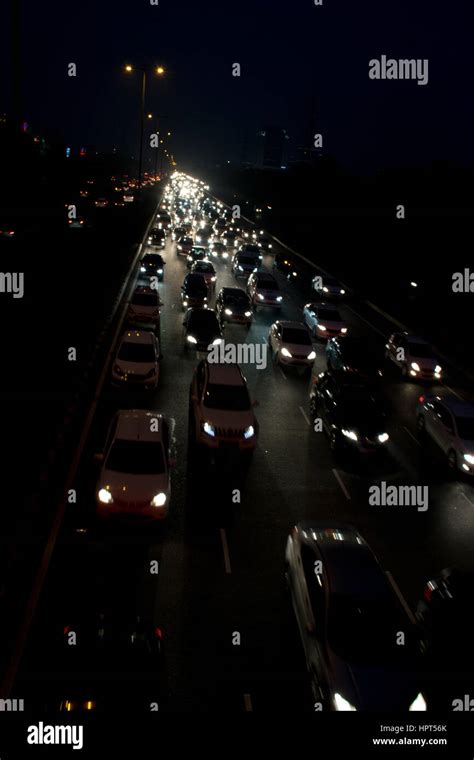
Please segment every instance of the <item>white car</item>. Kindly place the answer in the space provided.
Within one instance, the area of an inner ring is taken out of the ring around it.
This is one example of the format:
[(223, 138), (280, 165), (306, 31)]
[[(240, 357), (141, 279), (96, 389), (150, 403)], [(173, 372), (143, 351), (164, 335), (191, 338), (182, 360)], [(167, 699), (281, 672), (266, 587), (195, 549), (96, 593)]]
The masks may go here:
[(408, 379), (417, 379), (431, 381), (440, 381), (443, 371), (438, 359), (431, 345), (421, 338), (410, 334), (406, 333), (393, 333), (390, 337), (385, 347), (385, 357), (390, 360), (400, 368), (403, 376)]
[(316, 352), (314, 351), (310, 335), (305, 325), (299, 322), (285, 321), (277, 321), (271, 326), (268, 338), (269, 344), (276, 362), (285, 365), (303, 366), (311, 368), (316, 358)]
[(168, 422), (162, 414), (145, 410), (122, 410), (117, 412), (110, 427), (104, 452), (96, 456), (103, 464), (96, 491), (97, 510), (100, 517), (137, 517), (158, 520), (164, 519), (168, 514), (170, 498), (170, 469), (176, 464), (171, 456), (171, 436)]
[(258, 424), (253, 411), (254, 404), (250, 399), (245, 378), (237, 364), (210, 363), (206, 360), (202, 360), (195, 369), (191, 386), (190, 401), (190, 427), (189, 432), (191, 440), (212, 449), (233, 449), (250, 452), (256, 447), (258, 435)]
[(314, 338), (328, 339), (347, 334), (347, 328), (343, 322), (339, 312), (332, 304), (322, 303), (309, 303), (304, 306), (303, 315), (304, 321)]
[(251, 274), (247, 283), (247, 292), (256, 310), (258, 306), (271, 306), (275, 308), (281, 308), (283, 299), (278, 283), (274, 276), (265, 272), (257, 272)]
[(419, 399), (417, 410), (417, 428), (420, 434), (427, 434), (436, 442), (446, 456), (449, 468), (454, 471), (459, 471), (469, 475), (474, 475), (474, 405), (460, 400), (452, 394), (442, 397), (432, 395), (422, 395)]
[(132, 324), (149, 324), (158, 325), (160, 318), (160, 309), (161, 303), (159, 295), (155, 288), (145, 287), (136, 287), (130, 301), (127, 316), (128, 321)]
[(159, 379), (159, 367), (160, 351), (157, 337), (152, 332), (142, 331), (126, 331), (122, 338), (112, 368), (112, 383), (122, 386), (138, 385), (148, 389), (156, 389)]

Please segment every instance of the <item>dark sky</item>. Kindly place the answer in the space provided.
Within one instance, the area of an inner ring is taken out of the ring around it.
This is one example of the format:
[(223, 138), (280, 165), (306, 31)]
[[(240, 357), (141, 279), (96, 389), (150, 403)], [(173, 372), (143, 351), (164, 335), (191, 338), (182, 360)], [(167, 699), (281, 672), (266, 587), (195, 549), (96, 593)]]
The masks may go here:
[[(460, 0), (323, 0), (323, 7), (316, 7), (313, 0), (239, 0), (223, 2), (200, 0), (160, 0), (156, 7), (147, 0), (83, 0), (79, 3), (23, 1), (23, 62), (25, 114), (30, 122), (56, 129), (70, 145), (94, 144), (103, 149), (115, 146), (130, 153), (136, 151), (139, 102), (139, 78), (122, 73), (124, 62), (144, 64), (162, 63), (169, 70), (165, 79), (149, 79), (147, 109), (163, 117), (163, 125), (173, 131), (172, 148), (180, 164), (241, 160), (243, 137), (247, 135), (247, 158), (253, 158), (257, 132), (266, 124), (287, 128), (293, 151), (311, 127), (312, 101), (315, 105), (317, 131), (323, 132), (325, 152), (336, 156), (343, 164), (362, 171), (388, 165), (429, 163), (432, 159), (448, 159), (472, 165), (473, 104), (472, 11)], [(394, 58), (429, 58), (429, 83), (425, 87), (413, 81), (370, 81), (367, 62), (384, 54)], [(7, 15), (2, 16), (2, 109), (8, 109), (9, 50), (5, 40), (9, 28)], [(77, 63), (77, 79), (67, 77), (67, 62)], [(233, 62), (242, 64), (241, 78), (230, 76)]]

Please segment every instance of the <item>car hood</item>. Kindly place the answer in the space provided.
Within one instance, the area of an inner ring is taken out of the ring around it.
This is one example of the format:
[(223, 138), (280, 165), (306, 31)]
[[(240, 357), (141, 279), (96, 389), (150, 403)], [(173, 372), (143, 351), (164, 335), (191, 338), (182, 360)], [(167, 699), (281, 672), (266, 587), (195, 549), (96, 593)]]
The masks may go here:
[(99, 483), (98, 490), (107, 486), (114, 499), (126, 502), (150, 501), (157, 493), (164, 492), (168, 493), (169, 483), (169, 477), (167, 473), (148, 475), (138, 475), (118, 472), (104, 469)]
[(282, 342), (280, 346), (286, 348), (292, 355), (307, 356), (315, 349), (310, 345), (294, 344), (290, 343)]
[(331, 330), (335, 330), (339, 331), (344, 325), (342, 321), (338, 320), (327, 320), (323, 319), (318, 321), (318, 324), (325, 326), (327, 329)]
[(157, 368), (157, 362), (139, 362), (125, 361), (118, 358), (115, 363), (124, 373), (131, 374), (146, 374), (151, 370)]
[(252, 410), (244, 411), (233, 411), (213, 409), (205, 406), (203, 408), (203, 415), (204, 419), (214, 426), (229, 429), (236, 429), (245, 428), (252, 424), (255, 428), (256, 421)]
[(200, 342), (212, 342), (214, 339), (222, 337), (221, 332), (218, 327), (212, 328), (197, 328), (192, 326), (187, 329), (187, 335), (190, 335), (194, 337)]
[(332, 673), (331, 684), (332, 693), (338, 693), (360, 711), (379, 712), (386, 712), (407, 711), (422, 688), (417, 684), (415, 674), (398, 665), (388, 666), (383, 663), (379, 665), (371, 665), (346, 662), (335, 654), (331, 653), (330, 661)]
[(430, 357), (422, 357), (410, 356), (407, 363), (411, 364), (412, 362), (418, 364), (422, 370), (434, 371), (435, 367), (440, 364), (437, 359)]

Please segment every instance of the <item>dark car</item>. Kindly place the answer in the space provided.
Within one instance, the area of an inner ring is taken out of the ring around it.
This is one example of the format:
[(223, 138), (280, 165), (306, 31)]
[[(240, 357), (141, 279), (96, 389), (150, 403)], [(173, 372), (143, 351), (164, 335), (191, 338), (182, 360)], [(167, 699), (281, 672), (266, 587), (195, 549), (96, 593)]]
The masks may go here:
[(418, 604), (416, 616), (421, 633), (425, 664), (424, 671), (426, 684), (425, 688), (431, 708), (445, 712), (471, 710), (473, 706), (464, 704), (466, 693), (474, 698), (474, 657), (472, 649), (473, 633), (472, 615), (474, 579), (474, 573), (446, 567), (434, 578), (428, 581), (424, 589), (423, 597)]
[(181, 287), (181, 294), (183, 309), (194, 307), (199, 308), (207, 308), (208, 294), (208, 289), (204, 279), (200, 274), (189, 273), (185, 278), (182, 286)]
[(246, 292), (238, 288), (224, 287), (219, 292), (216, 299), (216, 311), (221, 324), (227, 321), (246, 325), (250, 327), (253, 317), (253, 308), (249, 297)]
[(329, 371), (320, 374), (312, 384), (310, 392), (310, 410), (313, 420), (321, 419), (323, 428), (329, 437), (332, 451), (337, 452), (344, 450), (366, 454), (372, 454), (383, 451), (386, 443), (389, 439), (385, 412), (379, 397), (365, 387), (353, 384), (343, 385)]
[(212, 230), (208, 227), (203, 227), (205, 228), (200, 228), (196, 230), (194, 237), (196, 243), (202, 246), (207, 247), (213, 234)]
[(159, 281), (163, 281), (164, 270), (165, 262), (160, 254), (148, 253), (140, 260), (140, 274), (144, 277), (157, 277)]
[(201, 261), (207, 258), (208, 254), (206, 247), (202, 246), (193, 246), (187, 255), (186, 265), (189, 270), (197, 261)]
[(183, 226), (179, 224), (173, 228), (172, 235), (172, 240), (175, 241), (179, 240), (181, 237), (185, 236), (186, 232)]
[(163, 248), (166, 242), (166, 230), (162, 229), (156, 228), (152, 229), (148, 238), (148, 244), (152, 246)]
[(293, 280), (299, 277), (299, 271), (294, 262), (289, 259), (286, 256), (278, 255), (275, 258), (274, 268), (280, 272), (289, 280)]
[(183, 321), (184, 331), (184, 350), (191, 348), (201, 352), (207, 352), (210, 346), (223, 340), (221, 327), (214, 311), (197, 308), (189, 308), (186, 313)]
[(285, 574), (304, 650), (314, 696), (324, 711), (359, 711), (392, 713), (427, 710), (427, 704), (422, 689), (418, 632), (401, 603), (394, 587), (369, 546), (355, 528), (345, 525), (309, 521), (300, 523), (293, 528), (288, 538), (285, 555)]
[(329, 340), (326, 347), (326, 356), (328, 369), (354, 378), (358, 381), (374, 382), (380, 379), (384, 360), (379, 350), (365, 339), (353, 336), (334, 337)]

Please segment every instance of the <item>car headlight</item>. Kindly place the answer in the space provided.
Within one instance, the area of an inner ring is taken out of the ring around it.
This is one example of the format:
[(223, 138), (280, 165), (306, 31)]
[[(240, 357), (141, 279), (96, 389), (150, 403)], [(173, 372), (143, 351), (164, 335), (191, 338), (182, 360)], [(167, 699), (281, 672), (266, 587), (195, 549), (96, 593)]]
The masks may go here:
[(101, 503), (105, 504), (109, 504), (113, 503), (113, 498), (111, 494), (107, 489), (103, 488), (99, 490), (98, 494), (98, 498)]
[(193, 344), (197, 344), (197, 340), (194, 336), (190, 335), (187, 336), (187, 341)]
[(188, 255), (187, 258), (188, 261), (192, 261), (193, 259), (194, 258), (190, 255)]
[(216, 281), (216, 277), (214, 276), (211, 277), (211, 282), (215, 282)]
[(341, 328), (341, 332), (342, 334), (346, 334), (347, 332), (347, 328), (345, 327), (343, 328)]
[(213, 341), (212, 345), (218, 345), (223, 342), (223, 339), (221, 338), (217, 338)]
[(245, 314), (246, 317), (248, 317), (252, 316), (252, 312), (250, 311), (246, 311)]
[(437, 365), (436, 365), (434, 370), (435, 374), (440, 374), (442, 373), (442, 369), (441, 366)]
[(311, 351), (307, 358), (309, 360), (314, 360), (316, 357), (316, 353), (315, 351)]
[(284, 347), (281, 350), (282, 355), (288, 358), (292, 358), (292, 355), (290, 351)]
[(323, 286), (323, 292), (327, 292), (325, 293), (329, 292), (328, 288), (325, 286)]
[(223, 258), (226, 259), (228, 258), (228, 253), (226, 252), (225, 251), (222, 255)]
[(243, 271), (243, 267), (240, 265), (238, 265), (238, 269), (239, 271)]
[(141, 273), (142, 272), (146, 272), (146, 267), (142, 266), (140, 268)]
[(158, 274), (163, 274), (163, 269), (158, 269), (157, 272), (158, 270)]
[(281, 302), (283, 299), (283, 297), (282, 296), (278, 296), (276, 299), (277, 302)]
[(383, 433), (379, 435), (378, 434), (377, 438), (380, 443), (384, 443), (389, 439), (389, 435), (387, 433)]
[(420, 371), (420, 367), (418, 363), (416, 362), (412, 362), (410, 366), (414, 371), (418, 372)]
[(334, 693), (334, 703), (337, 711), (357, 711), (357, 709), (350, 703), (342, 697), (339, 693)]
[(205, 433), (211, 437), (215, 437), (215, 427), (208, 422), (206, 420), (203, 424), (202, 428), (204, 433)]
[(466, 462), (472, 465), (474, 465), (474, 455), (470, 454), (464, 454), (464, 457), (463, 457)]
[(359, 440), (357, 435), (354, 431), (345, 429), (342, 429), (341, 431), (343, 435), (351, 440), (355, 441)]
[(186, 306), (188, 305), (188, 301), (187, 300), (183, 300), (183, 305)]
[(343, 295), (344, 295), (346, 291), (344, 289), (340, 289), (340, 294)]
[(159, 492), (161, 493), (156, 494), (152, 500), (151, 505), (155, 507), (161, 507), (165, 505), (167, 498), (166, 494), (163, 492)]
[(254, 427), (251, 425), (247, 427), (244, 432), (244, 438), (247, 439), (248, 439), (254, 436), (255, 432)]
[(326, 331), (327, 328), (323, 325), (322, 324), (318, 324), (317, 326), (317, 330), (318, 329), (322, 331)]
[(427, 709), (426, 701), (421, 693), (419, 693), (409, 708), (409, 711), (426, 711)]
[(117, 364), (115, 364), (114, 367), (114, 372), (119, 375), (123, 375), (124, 373), (120, 366)]
[(268, 245), (268, 248), (272, 248), (272, 244), (270, 242)]
[(260, 300), (264, 300), (264, 296), (262, 294), (258, 293), (257, 292), (257, 296)]
[(226, 315), (231, 316), (232, 314), (232, 310), (228, 309), (225, 309), (224, 312)]

